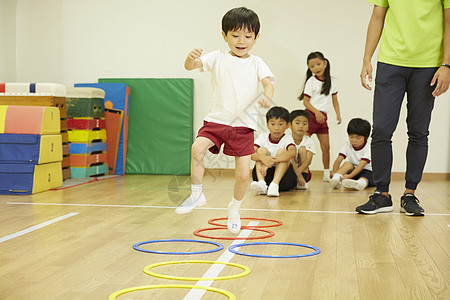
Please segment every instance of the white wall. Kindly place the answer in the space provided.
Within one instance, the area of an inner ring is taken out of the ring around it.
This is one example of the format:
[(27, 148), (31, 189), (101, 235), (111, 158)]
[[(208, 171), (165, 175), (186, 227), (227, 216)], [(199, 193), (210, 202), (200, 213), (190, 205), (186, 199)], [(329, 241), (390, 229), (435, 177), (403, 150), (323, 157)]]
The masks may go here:
[(15, 81), (16, 79), (16, 7), (16, 0), (0, 0), (0, 82), (11, 81)]
[[(362, 117), (371, 121), (372, 93), (364, 90), (360, 85), (359, 76), (367, 26), (372, 8), (366, 1), (344, 0), (324, 0), (320, 1), (300, 0), (192, 1), (172, 0), (161, 1), (149, 0), (17, 0), (17, 57), (12, 57), (11, 51), (4, 52), (1, 44), (0, 66), (7, 69), (0, 71), (0, 78), (10, 81), (27, 82), (58, 82), (70, 86), (78, 82), (96, 82), (99, 77), (193, 77), (195, 82), (194, 128), (196, 133), (208, 109), (210, 92), (209, 85), (209, 75), (198, 71), (188, 72), (183, 69), (184, 60), (188, 52), (195, 47), (203, 48), (205, 52), (221, 49), (228, 50), (220, 34), (220, 22), (224, 13), (231, 8), (244, 5), (258, 12), (261, 23), (261, 36), (251, 53), (263, 58), (276, 76), (275, 104), (284, 106), (290, 110), (304, 107), (296, 98), (301, 90), (306, 70), (306, 56), (312, 51), (321, 50), (330, 60), (333, 74), (339, 81), (339, 97), (343, 120), (343, 125), (336, 126), (334, 112), (330, 118), (331, 157), (333, 161), (341, 145), (346, 139), (346, 124), (352, 117)], [(430, 131), (430, 150), (425, 172), (450, 173), (450, 132), (449, 128), (450, 92), (437, 99)], [(394, 171), (405, 171), (405, 144), (407, 142), (404, 109), (394, 139)], [(207, 156), (207, 167), (233, 167), (233, 160), (221, 156), (217, 157)], [(0, 21), (13, 10), (10, 5), (0, 4)], [(312, 170), (322, 170), (321, 153), (317, 154), (313, 162)], [(13, 29), (8, 27), (7, 32), (10, 41), (15, 41)], [(263, 109), (260, 129), (264, 131)], [(0, 33), (5, 31), (2, 20)], [(314, 137), (318, 150), (320, 145)], [(6, 0), (8, 4), (16, 1)]]

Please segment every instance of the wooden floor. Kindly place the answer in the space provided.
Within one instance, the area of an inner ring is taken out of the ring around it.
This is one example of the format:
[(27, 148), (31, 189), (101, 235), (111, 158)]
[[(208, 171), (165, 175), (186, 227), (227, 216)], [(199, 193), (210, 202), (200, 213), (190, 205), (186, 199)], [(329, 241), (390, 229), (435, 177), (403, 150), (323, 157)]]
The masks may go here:
[[(227, 217), (226, 207), (232, 195), (233, 177), (229, 171), (207, 170), (203, 186), (207, 201), (205, 206), (186, 215), (176, 215), (174, 209), (190, 194), (189, 176), (160, 176), (128, 175), (61, 190), (45, 192), (31, 196), (0, 196), (0, 300), (31, 299), (108, 299), (109, 295), (119, 290), (138, 286), (178, 284), (195, 285), (197, 281), (178, 281), (148, 276), (143, 271), (144, 267), (155, 263), (185, 260), (212, 260), (225, 259), (227, 251), (193, 255), (152, 254), (133, 250), (133, 243), (162, 239), (189, 239), (219, 242), (226, 248), (235, 241), (201, 238), (192, 234), (195, 230), (212, 226), (207, 223), (212, 218)], [(270, 238), (244, 241), (249, 242), (278, 242), (299, 243), (318, 247), (322, 251), (318, 255), (300, 258), (260, 258), (229, 254), (227, 259), (231, 262), (247, 266), (251, 269), (250, 274), (241, 278), (208, 282), (210, 286), (231, 292), (240, 299), (450, 299), (450, 180), (423, 181), (417, 194), (426, 212), (426, 217), (408, 217), (399, 212), (399, 199), (403, 189), (402, 181), (394, 181), (391, 187), (395, 212), (370, 216), (355, 214), (355, 207), (365, 202), (374, 189), (363, 191), (333, 190), (318, 176), (314, 176), (308, 191), (283, 192), (278, 199), (255, 195), (250, 191), (246, 193), (240, 217), (268, 218), (283, 221), (283, 226), (268, 228), (276, 234)], [(187, 289), (161, 289), (135, 291), (120, 296), (116, 299), (184, 299), (228, 299), (223, 295), (208, 291), (202, 296)], [(164, 265), (151, 270), (157, 273), (172, 276), (203, 277), (211, 264), (187, 263)], [(267, 255), (291, 255), (308, 253), (313, 250), (299, 247), (275, 245), (241, 246), (243, 252)], [(144, 244), (141, 248), (172, 252), (204, 251), (214, 249), (213, 245), (190, 242)], [(241, 269), (226, 265), (219, 276), (239, 274)], [(216, 230), (203, 233), (221, 237), (234, 237), (226, 230)], [(252, 237), (261, 236), (264, 232), (245, 230)], [(258, 225), (269, 225), (268, 221), (259, 221)]]

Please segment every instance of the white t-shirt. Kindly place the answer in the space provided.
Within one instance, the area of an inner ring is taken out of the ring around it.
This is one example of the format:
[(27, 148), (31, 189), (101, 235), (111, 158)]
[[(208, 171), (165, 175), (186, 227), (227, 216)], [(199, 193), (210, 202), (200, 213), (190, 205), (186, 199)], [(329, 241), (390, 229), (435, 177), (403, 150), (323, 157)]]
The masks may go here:
[(203, 64), (201, 71), (211, 71), (212, 101), (209, 111), (205, 117), (205, 121), (218, 123), (234, 127), (246, 127), (257, 131), (257, 120), (259, 108), (257, 101), (260, 95), (263, 91), (259, 92), (261, 79), (268, 77), (274, 82), (274, 76), (268, 67), (260, 57), (251, 55), (247, 58), (243, 59), (234, 56), (221, 50), (217, 50), (200, 57)]
[(366, 142), (366, 144), (360, 149), (356, 149), (349, 143), (351, 142), (347, 142), (341, 149), (339, 155), (343, 156), (345, 158), (355, 167), (359, 164), (361, 160), (364, 160), (368, 162), (363, 168), (372, 171), (371, 162), (371, 149), (370, 144)]
[(277, 142), (272, 141), (270, 137), (270, 133), (268, 131), (267, 133), (263, 133), (258, 136), (255, 140), (254, 144), (258, 147), (267, 148), (270, 156), (275, 156), (278, 151), (278, 150), (283, 149), (287, 150), (290, 145), (296, 146), (295, 145), (295, 143), (291, 135), (286, 134)]
[(306, 149), (306, 151), (308, 151), (315, 155), (316, 154), (315, 147), (313, 140), (309, 136), (305, 135), (304, 135), (302, 140), (299, 145), (296, 145), (297, 150), (297, 154), (294, 161), (298, 163), (299, 159), (299, 154), (298, 152), (301, 147), (305, 147)]
[(331, 84), (330, 93), (327, 95), (321, 94), (322, 87), (323, 85), (323, 81), (319, 79), (315, 76), (311, 76), (306, 82), (304, 91), (304, 95), (310, 97), (310, 102), (313, 107), (322, 112), (328, 113), (330, 109), (330, 104), (332, 101), (332, 95), (338, 94), (337, 86), (337, 82), (335, 78), (331, 76)]

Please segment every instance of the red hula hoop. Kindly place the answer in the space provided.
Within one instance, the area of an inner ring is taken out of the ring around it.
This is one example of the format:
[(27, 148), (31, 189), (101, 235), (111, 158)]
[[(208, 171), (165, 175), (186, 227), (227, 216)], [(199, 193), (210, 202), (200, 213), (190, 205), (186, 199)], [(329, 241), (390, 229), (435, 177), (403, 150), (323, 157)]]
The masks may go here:
[[(245, 218), (241, 218), (241, 220), (245, 219), (246, 220), (254, 220), (265, 221), (274, 222), (275, 224), (264, 225), (250, 226), (241, 226), (241, 229), (247, 229), (264, 228), (275, 227), (283, 225), (284, 224), (280, 221), (271, 219), (258, 218), (254, 218), (249, 217)], [(227, 227), (227, 225), (216, 223), (215, 222), (215, 221), (222, 220), (227, 220), (226, 216), (225, 218), (218, 218), (210, 219), (208, 222), (208, 224), (216, 226), (225, 227)]]
[(258, 231), (262, 231), (267, 233), (269, 234), (265, 236), (249, 237), (218, 237), (208, 236), (200, 234), (200, 232), (207, 231), (207, 230), (211, 230), (228, 229), (225, 227), (216, 227), (212, 228), (205, 228), (194, 231), (194, 235), (205, 238), (215, 239), (232, 240), (248, 240), (259, 239), (268, 238), (274, 236), (275, 234), (274, 232), (267, 230), (258, 228), (254, 228), (252, 227), (248, 229), (250, 229)]

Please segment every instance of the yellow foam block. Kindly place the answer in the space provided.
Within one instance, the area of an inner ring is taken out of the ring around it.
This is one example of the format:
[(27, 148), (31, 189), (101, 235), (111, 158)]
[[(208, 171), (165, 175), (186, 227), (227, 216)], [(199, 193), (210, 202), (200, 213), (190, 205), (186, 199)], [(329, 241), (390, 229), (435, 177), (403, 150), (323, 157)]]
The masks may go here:
[(4, 132), (6, 116), (7, 106), (1, 105), (0, 106), (0, 134), (2, 133), (6, 133)]
[(100, 130), (69, 130), (68, 133), (69, 138), (69, 142), (84, 143), (90, 143), (95, 140), (107, 141), (106, 140), (106, 132), (105, 128)]
[(62, 173), (62, 167), (61, 162), (56, 162), (52, 163), (42, 164), (35, 166), (33, 182), (33, 188), (32, 192), (33, 194), (62, 186), (63, 182)]
[(57, 162), (62, 161), (63, 157), (62, 152), (62, 140), (61, 135), (42, 135), (40, 145), (39, 164), (50, 162)]

